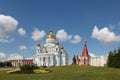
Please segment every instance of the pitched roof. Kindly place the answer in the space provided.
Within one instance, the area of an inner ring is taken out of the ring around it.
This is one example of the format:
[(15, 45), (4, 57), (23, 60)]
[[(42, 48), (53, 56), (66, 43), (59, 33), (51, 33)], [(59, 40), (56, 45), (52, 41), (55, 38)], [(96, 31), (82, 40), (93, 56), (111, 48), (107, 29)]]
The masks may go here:
[(83, 51), (81, 56), (84, 57), (90, 57), (90, 56), (88, 52), (87, 45), (86, 46), (87, 42), (85, 39), (84, 44), (84, 46)]

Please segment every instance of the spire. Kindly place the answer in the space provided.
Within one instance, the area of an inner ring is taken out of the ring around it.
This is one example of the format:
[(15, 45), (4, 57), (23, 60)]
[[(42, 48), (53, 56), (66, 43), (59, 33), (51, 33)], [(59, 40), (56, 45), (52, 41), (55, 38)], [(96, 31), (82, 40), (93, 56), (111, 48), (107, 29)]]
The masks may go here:
[(84, 46), (82, 54), (82, 57), (89, 57), (90, 56), (88, 52), (87, 46), (87, 42), (88, 41), (84, 40)]
[(88, 45), (87, 44), (87, 40), (84, 40), (84, 46)]

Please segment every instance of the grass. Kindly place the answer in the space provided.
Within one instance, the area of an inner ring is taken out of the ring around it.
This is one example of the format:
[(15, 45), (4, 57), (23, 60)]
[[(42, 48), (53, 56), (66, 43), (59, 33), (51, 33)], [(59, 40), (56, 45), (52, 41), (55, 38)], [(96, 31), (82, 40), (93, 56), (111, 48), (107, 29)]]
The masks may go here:
[(83, 66), (79, 66), (71, 65), (73, 66), (69, 66), (53, 67), (47, 68), (47, 69), (52, 71), (52, 72), (45, 74), (6, 74), (6, 71), (0, 71), (0, 80), (120, 80), (120, 69), (116, 68), (101, 67), (97, 67)]

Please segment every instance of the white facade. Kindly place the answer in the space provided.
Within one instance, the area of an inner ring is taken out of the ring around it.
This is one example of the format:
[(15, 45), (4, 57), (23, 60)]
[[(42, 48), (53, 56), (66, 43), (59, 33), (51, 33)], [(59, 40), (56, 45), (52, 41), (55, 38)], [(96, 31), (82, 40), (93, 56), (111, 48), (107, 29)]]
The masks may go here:
[(43, 47), (43, 48), (42, 50), (40, 44), (37, 45), (36, 54), (35, 56), (34, 54), (34, 63), (38, 65), (36, 66), (55, 66), (68, 65), (69, 63), (68, 64), (69, 60), (68, 62), (68, 56), (66, 52), (63, 47), (60, 47), (59, 42), (56, 41), (56, 38), (54, 34), (52, 32), (54, 31), (51, 30), (49, 35), (47, 37), (46, 42)]
[(91, 57), (90, 61), (90, 65), (93, 66), (105, 66), (106, 64), (106, 59), (102, 56), (98, 57)]

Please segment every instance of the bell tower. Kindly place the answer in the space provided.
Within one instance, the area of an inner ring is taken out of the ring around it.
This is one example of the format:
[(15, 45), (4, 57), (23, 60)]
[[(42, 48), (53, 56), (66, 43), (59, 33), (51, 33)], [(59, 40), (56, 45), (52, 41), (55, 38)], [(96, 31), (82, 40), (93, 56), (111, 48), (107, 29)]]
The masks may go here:
[(36, 53), (39, 54), (40, 52), (40, 50), (41, 46), (39, 42), (37, 45)]

